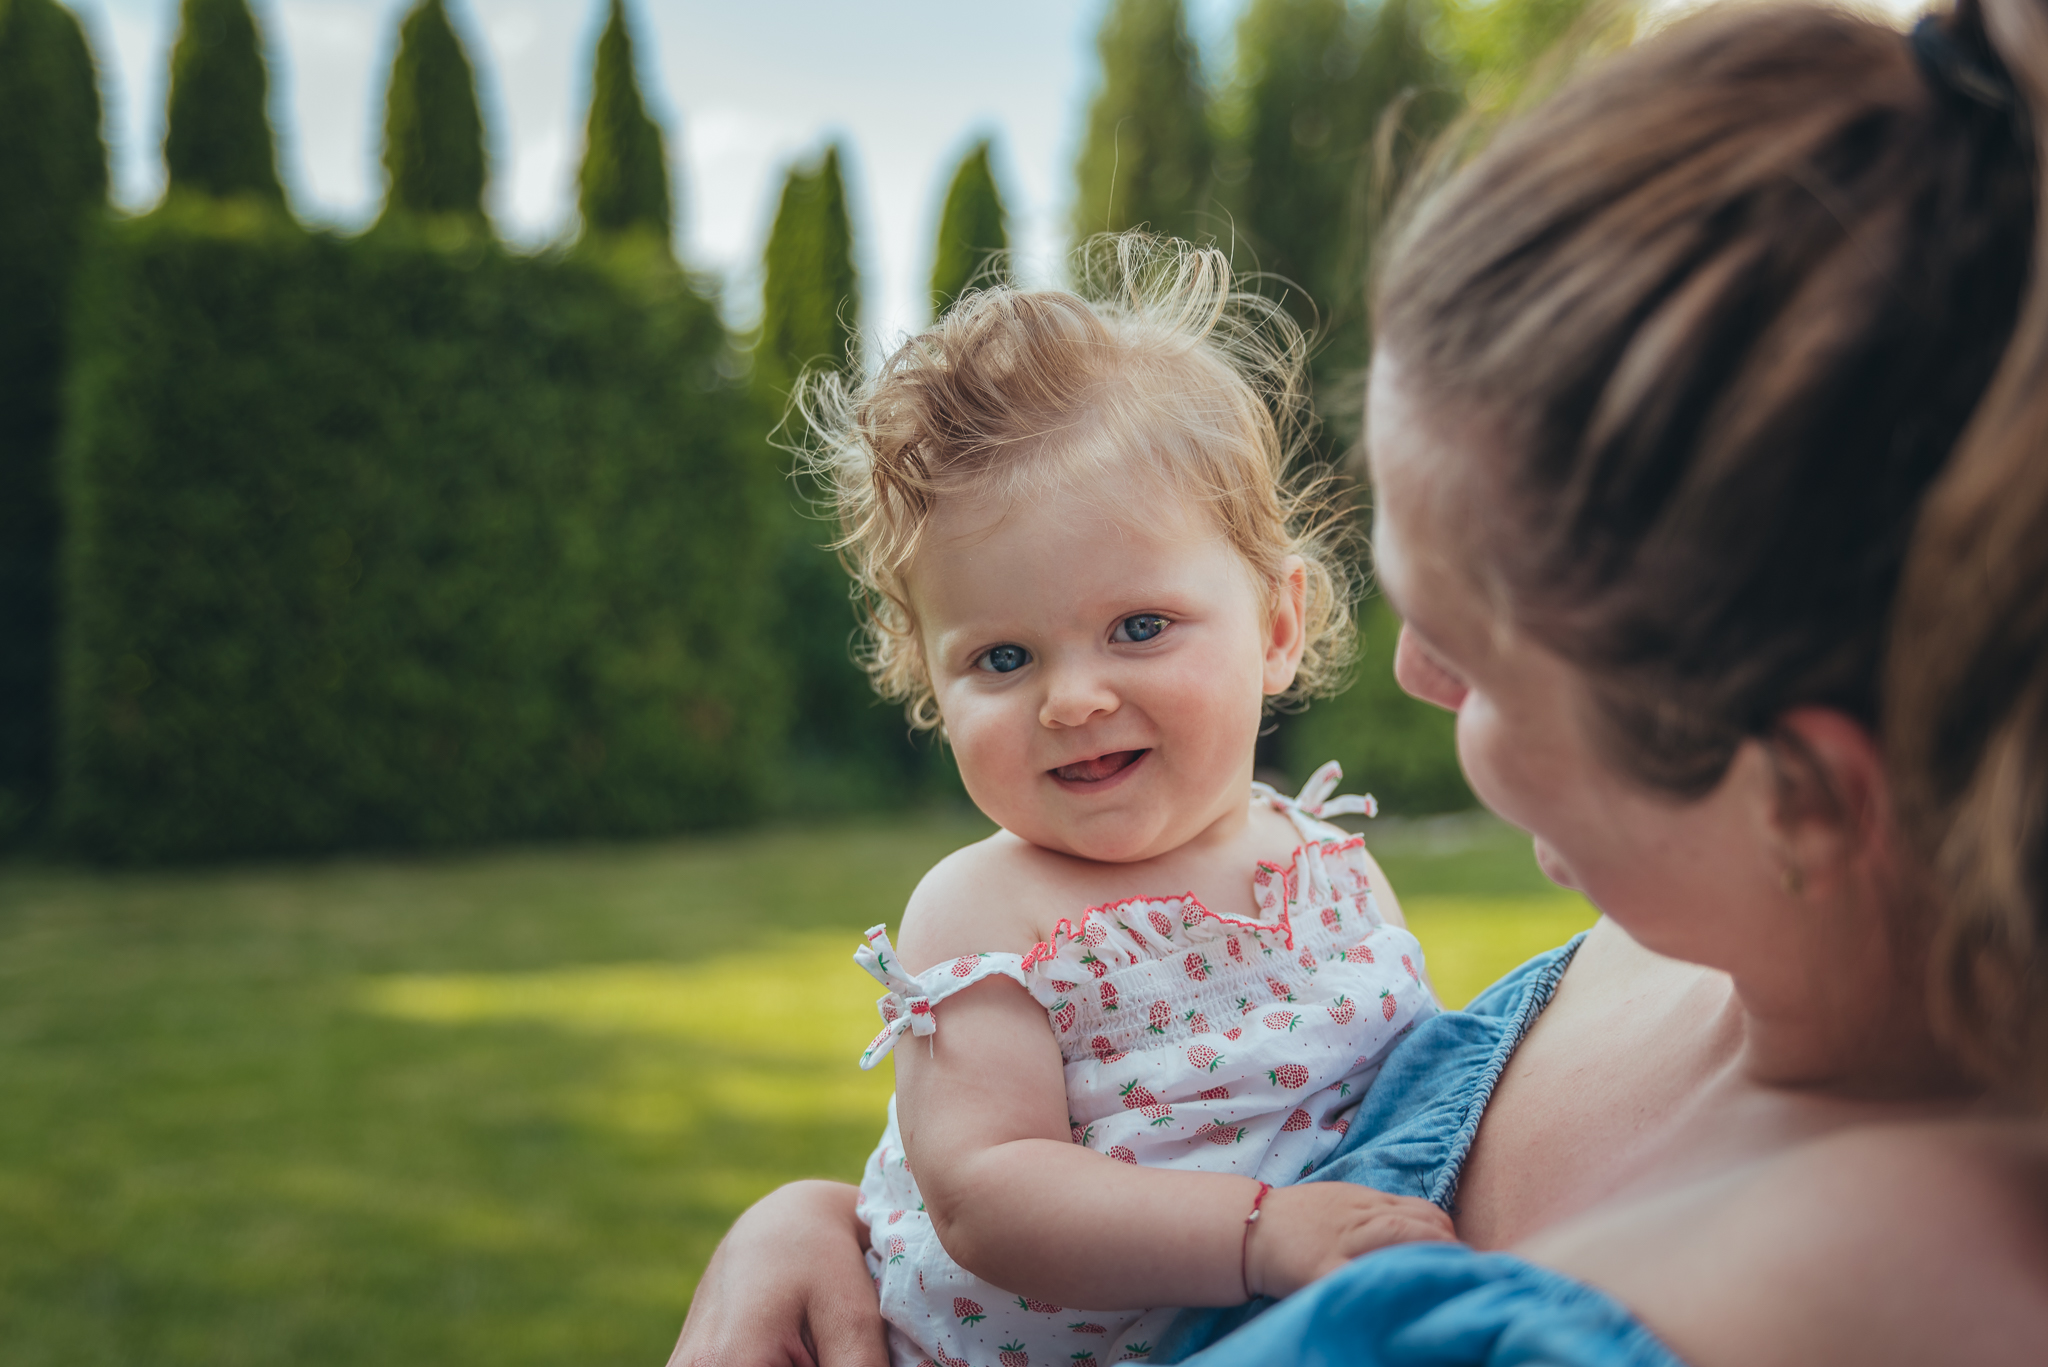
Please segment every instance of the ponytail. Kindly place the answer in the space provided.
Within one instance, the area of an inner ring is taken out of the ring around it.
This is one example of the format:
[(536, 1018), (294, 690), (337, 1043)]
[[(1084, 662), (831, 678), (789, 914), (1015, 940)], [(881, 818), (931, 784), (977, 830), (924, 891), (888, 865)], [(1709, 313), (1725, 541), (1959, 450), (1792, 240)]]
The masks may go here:
[[(1886, 735), (1905, 828), (1938, 873), (1946, 901), (1932, 947), (1936, 1025), (1988, 1079), (2048, 1104), (2048, 213), (2037, 159), (2048, 142), (2048, 0), (1963, 0), (1935, 32), (1916, 33), (1915, 47), (1931, 79), (1948, 98), (1974, 103), (1991, 134), (2015, 137), (2034, 164), (2031, 267), (2011, 340), (1914, 532), (1901, 584), (1886, 676)], [(2008, 108), (1997, 108), (2000, 91), (2013, 95)]]

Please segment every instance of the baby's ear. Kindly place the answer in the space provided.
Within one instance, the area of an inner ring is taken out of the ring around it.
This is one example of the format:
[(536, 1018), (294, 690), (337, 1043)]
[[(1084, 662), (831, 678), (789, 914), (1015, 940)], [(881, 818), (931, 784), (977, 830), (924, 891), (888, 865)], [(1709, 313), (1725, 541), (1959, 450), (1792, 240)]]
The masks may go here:
[(1307, 574), (1305, 561), (1299, 555), (1290, 555), (1281, 562), (1279, 580), (1274, 584), (1268, 615), (1262, 690), (1268, 697), (1284, 693), (1294, 682), (1306, 644), (1306, 620)]

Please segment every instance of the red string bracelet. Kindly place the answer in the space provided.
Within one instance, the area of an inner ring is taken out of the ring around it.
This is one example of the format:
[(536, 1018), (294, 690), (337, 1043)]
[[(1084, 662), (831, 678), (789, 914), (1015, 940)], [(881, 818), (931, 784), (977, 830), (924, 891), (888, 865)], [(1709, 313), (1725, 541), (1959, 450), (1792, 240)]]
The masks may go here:
[(1249, 1286), (1248, 1269), (1248, 1247), (1253, 1225), (1259, 1220), (1263, 1201), (1272, 1188), (1271, 1184), (1261, 1181), (1250, 1210), (1245, 1220), (1241, 1246), (1241, 1281), (1244, 1287), (1246, 1301), (1252, 1300), (1253, 1296)]

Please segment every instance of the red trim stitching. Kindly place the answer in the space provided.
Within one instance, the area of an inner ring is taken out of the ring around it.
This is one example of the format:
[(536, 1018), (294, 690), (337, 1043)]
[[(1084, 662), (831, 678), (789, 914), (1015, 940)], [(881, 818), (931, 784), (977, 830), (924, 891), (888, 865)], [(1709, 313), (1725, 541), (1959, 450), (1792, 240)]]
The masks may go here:
[[(1057, 957), (1057, 945), (1063, 935), (1069, 944), (1079, 940), (1090, 918), (1101, 914), (1105, 916), (1132, 905), (1149, 902), (1178, 903), (1195, 908), (1205, 917), (1226, 925), (1267, 933), (1277, 930), (1284, 936), (1284, 947), (1292, 951), (1294, 943), (1288, 905), (1283, 902), (1277, 921), (1272, 923), (1225, 916), (1209, 910), (1191, 891), (1178, 895), (1138, 895), (1088, 908), (1084, 911), (1078, 924), (1064, 916), (1057, 922), (1048, 940), (1036, 943), (1024, 956), (1022, 966), (1025, 971)], [(1365, 847), (1363, 836), (1354, 835), (1341, 842), (1303, 841), (1297, 845), (1285, 869), (1262, 860), (1256, 861), (1255, 867), (1264, 867), (1283, 874), (1297, 866), (1311, 843), (1329, 855)]]

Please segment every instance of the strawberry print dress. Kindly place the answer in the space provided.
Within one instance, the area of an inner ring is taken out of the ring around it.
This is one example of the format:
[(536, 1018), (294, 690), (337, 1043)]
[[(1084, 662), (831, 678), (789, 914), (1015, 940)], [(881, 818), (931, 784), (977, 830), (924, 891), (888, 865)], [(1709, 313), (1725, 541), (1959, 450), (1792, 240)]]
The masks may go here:
[[(1410, 933), (1381, 920), (1360, 839), (1318, 818), (1348, 812), (1372, 813), (1371, 798), (1330, 798), (1341, 773), (1331, 762), (1292, 800), (1256, 783), (1253, 792), (1290, 817), (1303, 839), (1287, 868), (1261, 862), (1251, 879), (1256, 916), (1219, 915), (1190, 895), (1130, 899), (1089, 909), (1024, 954), (973, 954), (913, 976), (903, 972), (882, 926), (871, 929), (854, 959), (888, 989), (877, 1003), (884, 1026), (859, 1059), (871, 1069), (903, 1036), (930, 1036), (938, 1027), (934, 1008), (954, 993), (998, 974), (1019, 983), (1044, 1007), (1063, 1054), (1072, 1141), (1122, 1163), (1247, 1176), (1280, 1186), (1303, 1177), (1336, 1149), (1366, 1088), (1395, 1040), (1439, 1009), (1422, 980), (1422, 949)], [(892, 1098), (885, 1131), (864, 1172), (858, 1212), (870, 1230), (870, 1259), (896, 1367), (1084, 1367), (1146, 1359), (1177, 1308), (1074, 1311), (1005, 1292), (958, 1267), (939, 1244), (904, 1154)]]

